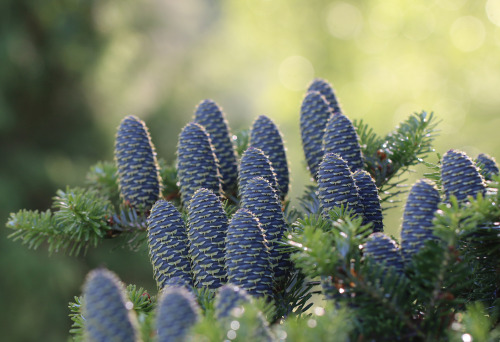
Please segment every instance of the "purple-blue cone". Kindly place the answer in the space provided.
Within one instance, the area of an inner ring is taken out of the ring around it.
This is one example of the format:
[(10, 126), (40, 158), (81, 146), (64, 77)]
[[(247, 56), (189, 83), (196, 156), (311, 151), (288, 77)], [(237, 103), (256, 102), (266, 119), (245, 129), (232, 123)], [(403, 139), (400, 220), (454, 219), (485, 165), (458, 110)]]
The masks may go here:
[(460, 203), (466, 200), (468, 196), (476, 197), (478, 193), (484, 194), (486, 188), (483, 177), (481, 176), (477, 167), (471, 159), (464, 152), (456, 150), (450, 150), (443, 155), (441, 169), (442, 184), (447, 200), (449, 200), (450, 196), (455, 196)]
[(205, 287), (214, 289), (219, 287), (226, 282), (225, 259), (225, 240), (228, 227), (228, 222), (222, 204), (217, 196), (216, 197), (212, 191), (202, 188), (197, 190), (191, 200), (187, 209), (188, 217), (188, 228), (189, 252), (191, 259), (195, 287)]
[(238, 179), (239, 183), (239, 192), (242, 193), (247, 182), (256, 177), (262, 177), (269, 182), (275, 191), (278, 191), (278, 186), (276, 178), (276, 175), (269, 159), (260, 149), (250, 146), (243, 154), (240, 162)]
[(328, 217), (328, 212), (336, 207), (343, 207), (354, 211), (358, 216), (363, 217), (363, 208), (361, 200), (359, 196), (358, 189), (356, 185), (346, 161), (336, 154), (326, 154), (320, 165), (318, 173), (318, 195), (323, 216)]
[(325, 80), (320, 78), (316, 78), (311, 83), (308, 88), (308, 92), (313, 91), (317, 91), (321, 93), (327, 101), (329, 106), (334, 113), (341, 113), (341, 109), (332, 86), (329, 82)]
[(210, 189), (218, 196), (222, 194), (221, 179), (218, 162), (209, 136), (204, 127), (196, 123), (191, 122), (185, 126), (180, 134), (177, 149), (177, 169), (180, 186), (181, 197), (184, 206), (187, 206), (191, 198), (197, 189), (202, 188)]
[(148, 243), (150, 259), (153, 267), (153, 273), (159, 289), (163, 289), (171, 278), (179, 278), (185, 280), (188, 284), (192, 284), (192, 277), (190, 260), (188, 252), (188, 245), (187, 230), (180, 214), (177, 210), (171, 203), (164, 200), (160, 200), (155, 203), (147, 220), (148, 228)]
[(259, 222), (255, 216), (248, 210), (240, 208), (233, 216), (230, 222), (226, 239), (226, 266), (228, 277), (228, 282), (244, 289), (250, 294), (256, 296), (271, 296), (273, 287), (273, 273), (268, 245)]
[(421, 179), (414, 184), (409, 194), (405, 207), (403, 218), (401, 234), (401, 243), (403, 256), (406, 262), (410, 261), (413, 255), (421, 249), (427, 241), (434, 238), (433, 233), (433, 222), (434, 215), (438, 208), (440, 201), (440, 195), (435, 185), (432, 181), (425, 179)]
[(326, 126), (323, 138), (323, 148), (324, 154), (335, 153), (341, 156), (348, 164), (351, 171), (354, 172), (363, 168), (364, 161), (361, 153), (361, 149), (358, 136), (352, 123), (345, 115), (340, 114), (330, 116)]
[(499, 175), (500, 171), (496, 162), (494, 158), (486, 154), (482, 153), (477, 156), (476, 162), (477, 166), (481, 169), (482, 173), (487, 180), (491, 180), (493, 175)]
[(267, 116), (261, 115), (254, 122), (251, 129), (250, 146), (260, 149), (269, 159), (276, 175), (281, 200), (285, 197), (288, 192), (289, 186), (289, 170), (284, 146), (281, 134), (276, 125)]
[(366, 170), (358, 170), (353, 175), (355, 183), (358, 188), (358, 192), (364, 211), (364, 219), (363, 224), (372, 223), (373, 225), (373, 232), (383, 232), (383, 218), (379, 195), (377, 187), (371, 175)]
[(363, 250), (364, 256), (369, 258), (378, 264), (383, 265), (388, 268), (393, 267), (397, 273), (403, 273), (404, 265), (401, 251), (393, 240), (383, 233), (379, 232), (370, 235), (365, 244)]
[(201, 102), (197, 107), (194, 116), (194, 121), (204, 127), (209, 135), (217, 158), (219, 163), (223, 189), (225, 191), (230, 191), (234, 190), (237, 184), (237, 173), (238, 175), (236, 153), (232, 142), (228, 124), (223, 111), (214, 101), (207, 99)]
[(305, 157), (310, 173), (314, 179), (317, 179), (318, 168), (323, 158), (323, 151), (322, 147), (323, 141), (323, 137), (328, 119), (333, 113), (330, 108), (326, 99), (317, 91), (309, 91), (306, 95), (302, 102), (300, 116), (300, 126), (302, 145), (304, 151)]
[(117, 166), (120, 193), (124, 201), (128, 202), (133, 208), (144, 210), (149, 210), (158, 199), (160, 195), (161, 184), (158, 164), (156, 158), (156, 153), (147, 128), (143, 121), (134, 116), (127, 116), (121, 122), (116, 135), (114, 155)]

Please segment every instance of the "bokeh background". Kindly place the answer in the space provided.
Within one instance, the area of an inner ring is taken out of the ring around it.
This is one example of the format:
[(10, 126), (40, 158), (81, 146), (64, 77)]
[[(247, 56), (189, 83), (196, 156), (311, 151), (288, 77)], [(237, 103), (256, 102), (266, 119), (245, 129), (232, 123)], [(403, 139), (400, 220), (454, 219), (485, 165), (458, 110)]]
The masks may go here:
[[(304, 163), (299, 134), (299, 109), (306, 87), (314, 77), (326, 78), (334, 85), (344, 113), (352, 119), (362, 119), (383, 136), (413, 112), (433, 111), (441, 121), (435, 147), (440, 154), (451, 148), (464, 149), (472, 158), (482, 151), (500, 159), (500, 93), (500, 0), (425, 0), (414, 2), (391, 0), (300, 1), (296, 0), (147, 0), (143, 1), (79, 0), (3, 0), (0, 6), (0, 221), (6, 222), (9, 214), (22, 208), (44, 210), (49, 208), (56, 189), (84, 184), (86, 171), (99, 160), (112, 160), (115, 129), (124, 116), (134, 114), (146, 120), (159, 156), (172, 163), (179, 131), (191, 118), (195, 107), (202, 99), (211, 98), (223, 107), (233, 132), (247, 128), (258, 115), (266, 114), (278, 124), (284, 136), (292, 175), (292, 200), (301, 194), (304, 185), (310, 182)], [(45, 248), (34, 251), (7, 239), (8, 230), (0, 227), (0, 327), (3, 341), (66, 341), (70, 325), (67, 304), (80, 291), (86, 272), (102, 264), (115, 271), (125, 282), (140, 285), (156, 293), (146, 248), (137, 253), (120, 249), (108, 241), (81, 258), (55, 254), (49, 256)], [(387, 212), (385, 223), (389, 233), (399, 237), (401, 210), (400, 206)], [(418, 168), (409, 184), (426, 170)]]

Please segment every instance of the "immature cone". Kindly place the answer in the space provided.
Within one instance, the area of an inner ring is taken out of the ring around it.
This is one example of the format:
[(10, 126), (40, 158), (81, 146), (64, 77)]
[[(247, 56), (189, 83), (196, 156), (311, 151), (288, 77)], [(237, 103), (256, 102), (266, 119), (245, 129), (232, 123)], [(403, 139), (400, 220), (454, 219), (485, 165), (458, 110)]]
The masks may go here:
[(274, 276), (277, 280), (282, 279), (289, 273), (291, 265), (288, 253), (284, 253), (285, 246), (281, 243), (284, 233), (287, 228), (282, 209), (279, 199), (269, 183), (263, 177), (257, 177), (251, 179), (247, 184), (241, 195), (240, 206), (252, 212), (258, 220), (268, 242), (268, 246), (270, 250), (270, 258), (274, 272)]
[(258, 148), (250, 146), (243, 154), (240, 162), (239, 173), (239, 188), (240, 194), (243, 192), (247, 182), (255, 177), (262, 177), (269, 182), (275, 191), (278, 191), (278, 186), (274, 170), (267, 156)]
[(229, 191), (235, 189), (237, 182), (237, 176), (238, 174), (236, 153), (232, 143), (228, 125), (222, 109), (212, 100), (206, 99), (201, 102), (196, 109), (194, 116), (194, 121), (204, 127), (209, 135), (213, 146), (215, 154), (218, 159), (222, 181), (223, 191)]
[(273, 285), (273, 271), (271, 266), (269, 249), (262, 229), (259, 222), (251, 212), (242, 208), (237, 211), (233, 216), (230, 222), (226, 239), (226, 266), (228, 277), (228, 282), (245, 289), (249, 294), (259, 296), (271, 296)]
[(233, 309), (239, 306), (251, 301), (251, 297), (249, 295), (246, 290), (237, 286), (230, 284), (226, 284), (219, 289), (217, 294), (215, 298), (215, 312), (217, 319), (223, 319), (230, 316)]
[(150, 137), (149, 131), (143, 121), (134, 116), (127, 116), (121, 122), (117, 132), (115, 143), (115, 160), (117, 165), (120, 193), (123, 199), (136, 209), (149, 210), (160, 196), (160, 177), (158, 164), (156, 158), (156, 153)]
[(486, 154), (481, 153), (477, 156), (476, 163), (480, 168), (482, 170), (483, 174), (487, 180), (491, 180), (493, 175), (499, 175), (500, 171), (496, 162), (494, 158)]
[(363, 168), (363, 158), (361, 153), (361, 149), (358, 136), (352, 123), (345, 115), (339, 113), (335, 115), (330, 116), (326, 126), (323, 138), (323, 148), (324, 154), (335, 153), (341, 156), (348, 164), (351, 171), (354, 172)]
[(401, 251), (396, 244), (395, 241), (386, 235), (380, 232), (378, 232), (370, 235), (365, 244), (363, 250), (365, 257), (368, 257), (378, 264), (383, 265), (388, 268), (393, 267), (398, 273), (402, 273), (404, 268), (403, 257), (402, 259)]
[(186, 289), (181, 287), (172, 287), (164, 290), (161, 295), (158, 304), (156, 319), (157, 338), (156, 341), (161, 342), (184, 342), (190, 329), (198, 320), (200, 316), (200, 309), (193, 294)]
[(359, 196), (364, 209), (364, 219), (363, 224), (366, 224), (370, 222), (373, 224), (373, 232), (383, 232), (383, 218), (379, 195), (377, 187), (371, 175), (366, 170), (358, 170), (353, 175), (354, 180), (357, 187)]
[(432, 181), (425, 179), (421, 179), (414, 184), (409, 194), (405, 207), (403, 218), (401, 234), (401, 243), (403, 255), (405, 262), (408, 262), (414, 254), (418, 252), (424, 245), (426, 241), (434, 238), (432, 230), (434, 214), (438, 210), (438, 206), (440, 202), (440, 194)]
[(328, 218), (328, 212), (336, 207), (343, 207), (354, 211), (354, 213), (362, 217), (363, 213), (363, 209), (361, 200), (359, 196), (358, 189), (353, 178), (350, 170), (346, 161), (336, 154), (326, 154), (319, 167), (318, 176), (318, 195), (323, 215)]
[(218, 161), (216, 156), (209, 136), (204, 127), (196, 123), (191, 122), (185, 126), (180, 134), (177, 150), (177, 168), (183, 205), (187, 206), (191, 198), (197, 189), (202, 188), (210, 189), (219, 196), (222, 192)]
[(478, 169), (474, 163), (464, 152), (456, 150), (450, 150), (443, 155), (441, 169), (442, 183), (447, 200), (449, 200), (450, 196), (455, 196), (460, 203), (466, 200), (468, 196), (476, 197), (478, 193), (484, 194), (486, 189), (483, 177), (480, 174)]
[(332, 86), (329, 82), (323, 79), (317, 78), (312, 81), (312, 82), (308, 88), (308, 92), (313, 91), (317, 91), (321, 93), (327, 101), (329, 106), (334, 113), (341, 113), (341, 109)]
[(104, 269), (98, 269), (90, 272), (86, 279), (83, 290), (84, 301), (83, 314), (85, 321), (85, 341), (105, 342), (112, 341), (126, 341), (135, 342), (141, 340), (137, 331), (138, 322), (135, 315), (126, 305), (126, 297), (123, 285), (116, 275), (108, 270)]
[(192, 278), (190, 260), (188, 252), (188, 241), (186, 228), (180, 214), (177, 210), (171, 203), (164, 200), (160, 200), (155, 203), (147, 220), (148, 228), (148, 242), (150, 258), (153, 268), (153, 272), (159, 289), (163, 289), (172, 278), (179, 278), (192, 285)]
[(326, 99), (320, 92), (315, 91), (311, 91), (306, 94), (301, 106), (300, 121), (300, 125), (302, 144), (307, 164), (310, 172), (313, 178), (317, 180), (317, 171), (323, 157), (322, 143), (326, 125), (329, 118), (333, 113), (330, 108)]
[(221, 203), (217, 196), (216, 197), (212, 191), (202, 188), (196, 191), (189, 204), (188, 209), (188, 225), (189, 253), (191, 258), (195, 287), (206, 287), (214, 289), (219, 287), (226, 282), (226, 276), (224, 255), (225, 241), (226, 235), (228, 228), (228, 221)]
[(253, 124), (251, 130), (250, 145), (259, 149), (268, 157), (276, 174), (280, 198), (283, 199), (289, 191), (289, 170), (287, 162), (285, 150), (281, 134), (276, 125), (267, 117), (261, 114)]

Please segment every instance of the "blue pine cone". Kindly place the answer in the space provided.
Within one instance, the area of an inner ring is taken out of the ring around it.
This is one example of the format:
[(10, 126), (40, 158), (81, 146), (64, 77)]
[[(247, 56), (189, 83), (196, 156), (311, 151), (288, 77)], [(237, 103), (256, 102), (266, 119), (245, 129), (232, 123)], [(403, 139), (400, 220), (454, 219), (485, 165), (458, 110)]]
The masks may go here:
[(230, 222), (226, 239), (226, 266), (228, 277), (228, 282), (245, 289), (249, 294), (257, 296), (271, 296), (273, 287), (273, 273), (268, 245), (258, 219), (247, 209), (240, 208), (233, 216)]
[(449, 200), (450, 196), (455, 196), (460, 203), (466, 200), (468, 196), (476, 197), (478, 193), (484, 194), (486, 188), (483, 177), (481, 176), (477, 167), (471, 159), (464, 152), (456, 150), (449, 150), (442, 158), (441, 174), (443, 186), (447, 200)]
[(204, 127), (209, 135), (213, 146), (215, 154), (219, 162), (220, 172), (222, 181), (223, 191), (230, 192), (236, 189), (237, 183), (237, 176), (238, 174), (236, 153), (232, 142), (228, 124), (223, 111), (214, 101), (207, 99), (201, 102), (197, 107), (194, 116), (194, 121)]
[(228, 228), (228, 221), (221, 203), (218, 197), (211, 191), (200, 187), (196, 192), (192, 198), (187, 209), (188, 217), (188, 227), (189, 253), (191, 257), (192, 267), (194, 278), (194, 283), (196, 287), (207, 287), (213, 289), (220, 287), (226, 281), (225, 260), (225, 240)]
[(126, 308), (126, 301), (125, 288), (117, 276), (107, 269), (98, 269), (90, 272), (87, 276), (83, 290), (84, 301), (83, 314), (85, 321), (85, 340), (101, 342), (116, 341), (127, 341), (134, 342), (138, 340), (137, 319), (133, 311)]
[(254, 122), (251, 129), (250, 141), (250, 145), (259, 149), (266, 155), (271, 163), (276, 175), (280, 197), (282, 199), (284, 199), (289, 189), (289, 170), (284, 146), (281, 134), (274, 122), (266, 116), (261, 115)]
[(247, 184), (241, 195), (240, 206), (252, 212), (258, 220), (268, 242), (268, 246), (270, 250), (270, 258), (276, 281), (282, 279), (290, 272), (291, 264), (289, 254), (284, 252), (287, 247), (280, 243), (287, 228), (282, 209), (279, 199), (274, 191), (268, 181), (261, 177), (257, 177), (251, 179)]
[(321, 163), (323, 156), (322, 142), (327, 122), (332, 113), (327, 101), (321, 94), (322, 93), (315, 91), (308, 92), (303, 100), (301, 107), (300, 120), (300, 128), (303, 148), (307, 164), (310, 172), (313, 178), (317, 180), (317, 175), (319, 164)]
[(366, 170), (358, 170), (353, 175), (355, 183), (358, 188), (358, 194), (364, 209), (364, 219), (363, 224), (372, 223), (373, 225), (373, 232), (383, 232), (383, 218), (379, 195), (377, 187), (371, 175)]
[(486, 154), (481, 153), (477, 157), (476, 161), (476, 165), (481, 169), (482, 173), (487, 180), (492, 180), (492, 176), (497, 175), (499, 175), (500, 171), (496, 162), (494, 158)]
[(354, 180), (351, 172), (346, 161), (336, 154), (326, 154), (323, 159), (319, 167), (318, 176), (318, 195), (322, 212), (325, 217), (329, 217), (329, 211), (337, 207), (343, 207), (351, 210), (361, 218), (363, 214), (363, 208), (361, 200), (359, 196), (359, 191)]
[(323, 138), (323, 150), (324, 154), (335, 153), (341, 156), (348, 164), (351, 171), (354, 172), (363, 168), (364, 161), (361, 153), (361, 149), (358, 136), (352, 123), (345, 115), (339, 113), (335, 115), (330, 116), (326, 126)]
[(247, 291), (237, 286), (230, 284), (226, 284), (219, 289), (217, 294), (215, 298), (215, 314), (218, 319), (223, 319), (230, 316), (233, 309), (237, 307), (250, 302), (251, 298)]
[(193, 294), (183, 287), (171, 287), (164, 290), (161, 295), (158, 304), (156, 318), (157, 342), (184, 342), (190, 329), (198, 320), (200, 316), (200, 309)]
[(416, 254), (425, 244), (429, 240), (434, 239), (432, 228), (434, 215), (438, 208), (440, 201), (440, 195), (435, 185), (432, 181), (425, 179), (421, 179), (415, 183), (410, 191), (404, 210), (401, 234), (401, 243), (403, 255), (405, 262), (409, 262), (414, 254)]
[(153, 267), (153, 271), (156, 282), (159, 289), (163, 289), (172, 278), (179, 278), (190, 284), (192, 283), (192, 277), (190, 261), (188, 250), (188, 240), (186, 228), (183, 220), (180, 214), (177, 210), (171, 203), (164, 200), (160, 200), (155, 203), (147, 220), (148, 228), (148, 243), (150, 259)]
[(263, 152), (263, 151), (250, 145), (243, 154), (240, 161), (238, 181), (239, 179), (239, 191), (242, 195), (247, 182), (256, 177), (262, 177), (269, 182), (275, 191), (278, 191), (278, 186), (274, 169), (268, 157)]
[(214, 152), (214, 149), (209, 136), (204, 127), (196, 123), (191, 122), (186, 125), (180, 134), (177, 149), (177, 169), (180, 186), (181, 198), (184, 206), (187, 206), (191, 198), (197, 189), (202, 188), (210, 189), (218, 196), (222, 194), (221, 179), (218, 160)]
[(161, 183), (158, 164), (156, 158), (156, 153), (147, 128), (144, 122), (135, 116), (127, 116), (121, 121), (116, 135), (114, 155), (117, 167), (120, 193), (123, 199), (133, 207), (142, 210), (149, 210), (160, 196), (161, 188)]
[(394, 240), (383, 233), (377, 232), (369, 236), (364, 246), (363, 250), (364, 256), (370, 258), (376, 263), (384, 266), (387, 268), (393, 267), (397, 273), (403, 273), (404, 265), (401, 252)]
[(329, 82), (323, 79), (317, 78), (316, 77), (308, 87), (308, 92), (317, 91), (321, 93), (326, 100), (333, 113), (341, 113), (341, 109), (332, 86)]

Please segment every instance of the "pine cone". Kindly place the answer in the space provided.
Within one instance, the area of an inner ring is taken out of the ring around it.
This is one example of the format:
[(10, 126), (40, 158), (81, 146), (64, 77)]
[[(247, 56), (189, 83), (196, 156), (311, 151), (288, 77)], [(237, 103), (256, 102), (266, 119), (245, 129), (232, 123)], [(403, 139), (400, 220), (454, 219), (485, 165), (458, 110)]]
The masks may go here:
[(236, 189), (237, 183), (237, 176), (238, 174), (236, 153), (232, 142), (228, 124), (223, 111), (214, 101), (207, 99), (200, 103), (196, 109), (194, 116), (194, 121), (204, 127), (209, 135), (213, 146), (215, 154), (219, 162), (220, 172), (222, 181), (223, 191), (230, 192)]
[(309, 170), (313, 178), (317, 180), (317, 174), (319, 165), (323, 157), (322, 142), (327, 122), (332, 113), (327, 101), (318, 91), (312, 91), (307, 93), (301, 105), (300, 122), (300, 126), (303, 149)]
[(327, 217), (330, 210), (343, 205), (345, 208), (353, 210), (355, 214), (363, 216), (363, 208), (361, 200), (359, 196), (358, 189), (356, 185), (346, 161), (336, 154), (326, 154), (319, 167), (318, 176), (318, 194), (323, 215)]
[(245, 209), (239, 209), (233, 216), (230, 222), (226, 239), (226, 266), (228, 277), (228, 282), (245, 289), (249, 294), (259, 296), (271, 296), (273, 285), (273, 272), (270, 260), (270, 254), (267, 242), (259, 222), (251, 212)]
[(230, 316), (231, 312), (234, 308), (251, 301), (251, 297), (249, 295), (246, 290), (237, 286), (230, 284), (226, 284), (219, 289), (217, 294), (215, 298), (215, 314), (218, 320), (223, 319)]
[(139, 338), (137, 330), (138, 325), (136, 316), (131, 310), (126, 307), (126, 298), (124, 286), (115, 274), (106, 269), (98, 269), (90, 272), (87, 276), (83, 289), (84, 301), (83, 315), (85, 319), (85, 340), (101, 342), (116, 341), (126, 341), (135, 342)]
[(353, 175), (355, 183), (358, 188), (358, 194), (364, 209), (364, 219), (363, 224), (366, 224), (370, 222), (373, 224), (373, 232), (383, 232), (383, 218), (379, 195), (377, 187), (371, 175), (366, 170), (358, 170)]
[(115, 160), (117, 165), (120, 193), (124, 201), (128, 202), (132, 207), (145, 211), (150, 209), (160, 196), (161, 183), (158, 164), (156, 158), (156, 153), (147, 128), (143, 121), (134, 116), (127, 116), (121, 122), (117, 132), (115, 143)]
[(221, 203), (217, 196), (216, 197), (212, 191), (202, 188), (197, 190), (191, 200), (187, 209), (188, 213), (188, 224), (189, 252), (191, 257), (194, 279), (194, 283), (196, 287), (206, 287), (214, 289), (219, 287), (226, 282), (226, 276), (224, 255), (225, 241), (228, 225), (228, 221)]
[(250, 146), (243, 154), (240, 162), (239, 175), (239, 191), (242, 195), (247, 182), (254, 177), (262, 177), (268, 181), (276, 192), (278, 188), (275, 171), (268, 158), (260, 149)]
[(410, 260), (413, 254), (417, 253), (424, 245), (426, 241), (434, 238), (432, 231), (434, 215), (438, 208), (440, 201), (440, 195), (433, 182), (426, 179), (421, 179), (414, 184), (411, 190), (406, 203), (403, 218), (401, 234), (401, 241), (403, 256), (406, 263)]
[(496, 162), (494, 158), (486, 154), (481, 153), (477, 157), (476, 161), (476, 165), (480, 168), (483, 174), (487, 180), (492, 180), (492, 176), (495, 175), (499, 175), (500, 171)]
[(403, 257), (402, 259), (401, 251), (396, 244), (395, 241), (386, 235), (380, 232), (377, 232), (370, 235), (365, 244), (363, 250), (364, 256), (368, 257), (378, 264), (383, 265), (384, 263), (386, 268), (393, 267), (400, 275), (404, 269)]
[(184, 342), (191, 327), (198, 321), (200, 314), (200, 309), (193, 294), (186, 289), (181, 287), (172, 287), (164, 290), (159, 299), (156, 319), (157, 339), (158, 342)]
[(163, 289), (172, 278), (181, 278), (189, 284), (192, 284), (191, 266), (188, 251), (188, 241), (186, 228), (181, 216), (177, 210), (171, 203), (164, 200), (160, 200), (155, 203), (147, 220), (148, 228), (148, 242), (150, 258), (153, 268), (153, 272), (159, 289)]
[(333, 113), (341, 113), (341, 109), (332, 86), (329, 82), (323, 79), (317, 78), (316, 77), (308, 87), (308, 92), (317, 91), (321, 93), (326, 100)]
[(219, 165), (209, 136), (204, 127), (196, 123), (189, 123), (183, 129), (180, 135), (177, 150), (177, 168), (183, 205), (187, 206), (191, 198), (197, 189), (202, 188), (210, 189), (218, 196), (222, 194), (221, 179), (219, 171)]
[(252, 212), (258, 220), (268, 242), (268, 246), (270, 250), (270, 258), (276, 280), (282, 279), (290, 272), (291, 264), (289, 254), (283, 251), (286, 247), (280, 243), (287, 228), (280, 202), (270, 184), (263, 177), (257, 177), (251, 179), (247, 184), (241, 196), (240, 206)]
[(286, 155), (281, 133), (275, 124), (268, 117), (261, 115), (254, 122), (251, 129), (250, 145), (259, 149), (267, 156), (276, 174), (277, 181), (281, 199), (284, 199), (289, 189), (289, 170), (287, 162)]
[(331, 115), (328, 121), (323, 138), (323, 154), (335, 153), (341, 156), (348, 164), (351, 171), (354, 172), (363, 168), (364, 161), (361, 153), (361, 149), (358, 136), (352, 123), (345, 115), (341, 114)]

